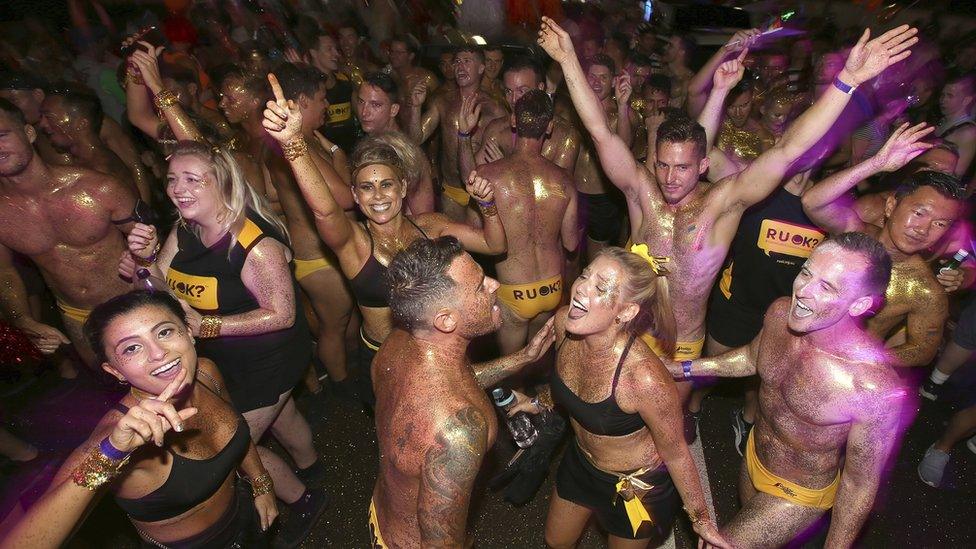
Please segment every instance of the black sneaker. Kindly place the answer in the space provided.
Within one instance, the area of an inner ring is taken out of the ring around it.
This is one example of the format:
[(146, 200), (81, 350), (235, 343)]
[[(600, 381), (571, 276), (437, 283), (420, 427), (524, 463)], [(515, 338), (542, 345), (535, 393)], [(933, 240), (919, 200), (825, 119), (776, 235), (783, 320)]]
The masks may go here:
[(919, 388), (919, 395), (931, 401), (938, 401), (943, 386), (932, 381), (931, 378), (927, 378)]
[(753, 424), (744, 420), (743, 412), (743, 408), (736, 408), (732, 414), (732, 425), (734, 433), (734, 445), (739, 455), (744, 456), (750, 431), (753, 426)]
[(299, 468), (294, 471), (297, 477), (307, 486), (316, 486), (322, 483), (326, 478), (327, 472), (324, 463), (318, 458), (313, 464), (306, 468)]
[(296, 503), (288, 504), (290, 511), (286, 520), (281, 526), (275, 542), (275, 547), (282, 547), (290, 549), (298, 546), (308, 535), (316, 524), (329, 503), (329, 497), (323, 489), (317, 488), (307, 490)]
[(701, 417), (702, 410), (695, 412), (686, 409), (684, 412), (683, 425), (684, 435), (686, 443), (690, 445), (696, 441), (698, 437), (698, 427)]

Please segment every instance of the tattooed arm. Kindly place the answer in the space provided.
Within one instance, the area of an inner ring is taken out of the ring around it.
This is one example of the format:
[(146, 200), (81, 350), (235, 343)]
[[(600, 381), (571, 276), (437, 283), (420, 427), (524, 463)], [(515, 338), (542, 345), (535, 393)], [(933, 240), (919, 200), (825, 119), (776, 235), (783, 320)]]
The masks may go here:
[(472, 487), (488, 445), (488, 427), (484, 415), (469, 404), (457, 412), (446, 421), (437, 434), (434, 442), (426, 453), (422, 470), (421, 486), (418, 495), (418, 516), (422, 547), (460, 547), (464, 545), (466, 523)]

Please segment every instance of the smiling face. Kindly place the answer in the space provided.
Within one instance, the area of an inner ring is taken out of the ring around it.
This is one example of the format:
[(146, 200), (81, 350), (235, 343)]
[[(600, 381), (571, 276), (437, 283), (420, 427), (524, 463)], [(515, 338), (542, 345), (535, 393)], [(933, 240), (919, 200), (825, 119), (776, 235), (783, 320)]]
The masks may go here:
[(225, 79), (221, 87), (221, 98), (218, 105), (229, 122), (234, 123), (238, 123), (247, 118), (251, 115), (252, 111), (256, 110), (258, 102), (244, 85), (243, 81), (237, 77), (230, 77)]
[(897, 200), (893, 196), (886, 200), (884, 230), (894, 245), (900, 252), (911, 255), (921, 252), (935, 245), (945, 234), (961, 213), (962, 207), (959, 201), (944, 196), (930, 186), (923, 186)]
[(864, 278), (869, 266), (865, 255), (848, 250), (828, 241), (815, 248), (794, 281), (791, 305), (788, 317), (788, 327), (795, 332), (806, 333), (830, 327), (850, 316), (859, 316), (865, 313), (873, 300), (866, 287)]
[(34, 133), (31, 127), (22, 124), (12, 116), (4, 111), (0, 111), (0, 177), (6, 177), (18, 175), (30, 164), (34, 153), (32, 145)]
[(58, 96), (47, 96), (41, 104), (38, 128), (45, 134), (53, 145), (61, 150), (66, 149), (72, 145), (77, 130), (76, 126), (78, 114), (67, 109), (62, 98)]
[(324, 35), (320, 36), (315, 48), (308, 51), (314, 65), (324, 72), (332, 73), (338, 70), (339, 66), (339, 52), (336, 42), (331, 36)]
[(195, 155), (180, 155), (171, 158), (168, 170), (166, 191), (168, 196), (177, 208), (182, 218), (188, 221), (200, 223), (214, 220), (223, 207), (221, 198), (216, 182), (216, 176), (210, 163)]
[(187, 372), (183, 385), (175, 394), (179, 394), (192, 384), (197, 366), (197, 355), (188, 329), (184, 322), (165, 307), (153, 305), (146, 305), (115, 317), (105, 328), (101, 338), (107, 362), (102, 365), (107, 372), (141, 390), (154, 395), (160, 394), (178, 374), (182, 368)]
[(402, 180), (391, 167), (384, 164), (371, 164), (363, 167), (356, 173), (353, 188), (353, 197), (365, 216), (375, 223), (382, 224), (391, 220), (401, 213), (403, 201), (406, 194), (406, 186)]
[(569, 333), (582, 336), (603, 332), (616, 322), (617, 318), (628, 305), (622, 295), (626, 275), (623, 267), (618, 261), (606, 256), (599, 256), (587, 266), (573, 284), (571, 290), (571, 301), (566, 328)]
[(487, 80), (493, 80), (497, 79), (502, 69), (504, 62), (504, 56), (501, 50), (488, 50), (484, 52), (485, 54), (485, 66), (484, 75)]

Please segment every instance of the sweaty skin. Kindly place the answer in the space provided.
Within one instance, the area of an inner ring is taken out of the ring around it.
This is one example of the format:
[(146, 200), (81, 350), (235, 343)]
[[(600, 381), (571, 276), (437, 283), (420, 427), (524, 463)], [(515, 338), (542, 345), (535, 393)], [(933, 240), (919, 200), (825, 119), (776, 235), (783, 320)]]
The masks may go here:
[[(556, 116), (553, 121), (553, 128), (550, 134), (546, 136), (543, 142), (542, 157), (573, 174), (580, 148), (580, 133), (572, 124), (561, 117)], [(514, 153), (515, 149), (516, 135), (508, 117), (499, 117), (488, 124), (481, 149), (477, 153), (476, 158), (483, 156), (488, 143), (492, 142), (498, 146), (506, 157)]]

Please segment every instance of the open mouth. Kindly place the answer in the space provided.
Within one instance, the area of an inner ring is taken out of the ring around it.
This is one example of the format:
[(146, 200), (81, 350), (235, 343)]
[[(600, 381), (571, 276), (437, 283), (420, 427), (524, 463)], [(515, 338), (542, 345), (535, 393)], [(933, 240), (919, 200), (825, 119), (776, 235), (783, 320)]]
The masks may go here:
[(388, 211), (391, 207), (391, 203), (383, 203), (381, 204), (373, 204), (369, 206), (371, 210), (378, 213), (382, 213)]
[(152, 371), (150, 374), (155, 377), (169, 378), (174, 377), (179, 370), (181, 359), (176, 359)]
[(581, 318), (587, 314), (588, 310), (578, 299), (574, 298), (571, 301), (571, 305), (570, 309), (568, 313), (569, 318), (575, 320)]
[(181, 208), (185, 208), (195, 203), (195, 199), (188, 197), (176, 197), (177, 206)]
[(794, 306), (793, 313), (794, 317), (799, 318), (805, 318), (811, 316), (813, 313), (812, 309), (804, 305), (799, 299), (794, 296)]

